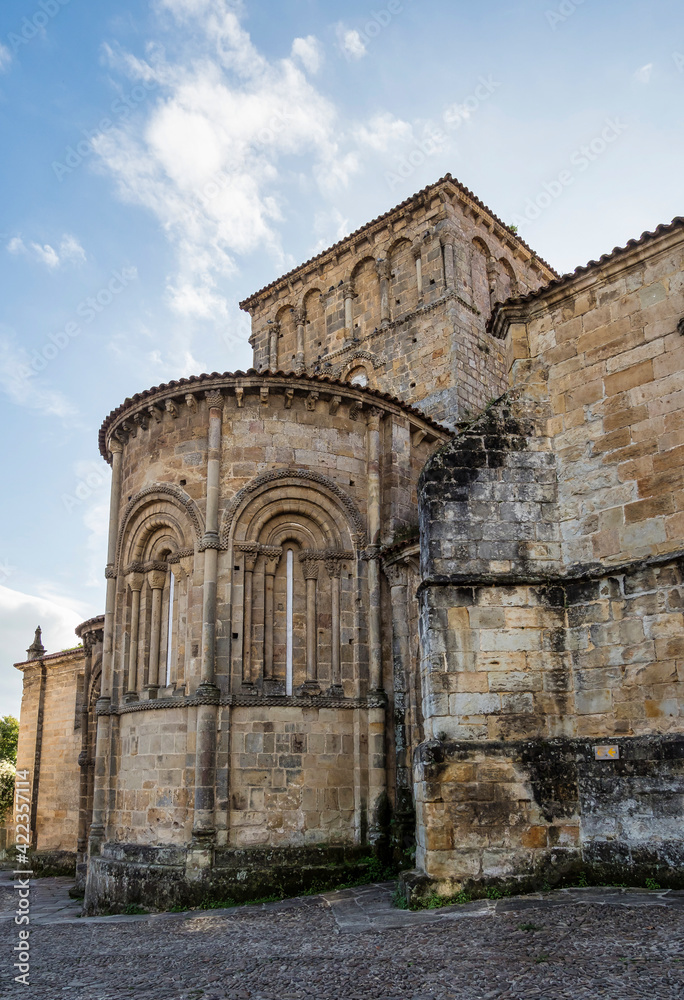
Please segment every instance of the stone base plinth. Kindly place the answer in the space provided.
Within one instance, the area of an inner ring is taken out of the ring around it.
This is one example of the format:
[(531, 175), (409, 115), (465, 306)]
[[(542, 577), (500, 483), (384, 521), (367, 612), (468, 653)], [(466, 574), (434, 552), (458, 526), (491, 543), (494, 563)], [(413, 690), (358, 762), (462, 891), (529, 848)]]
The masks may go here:
[(100, 855), (89, 860), (84, 912), (88, 915), (122, 912), (128, 905), (139, 905), (147, 909), (167, 910), (176, 907), (197, 907), (213, 903), (228, 906), (257, 899), (293, 897), (299, 894), (333, 889), (340, 885), (370, 877), (372, 856), (367, 847), (333, 846), (241, 850), (237, 849), (216, 849), (211, 867), (189, 870), (189, 848), (176, 847), (158, 848), (109, 843), (103, 845)]

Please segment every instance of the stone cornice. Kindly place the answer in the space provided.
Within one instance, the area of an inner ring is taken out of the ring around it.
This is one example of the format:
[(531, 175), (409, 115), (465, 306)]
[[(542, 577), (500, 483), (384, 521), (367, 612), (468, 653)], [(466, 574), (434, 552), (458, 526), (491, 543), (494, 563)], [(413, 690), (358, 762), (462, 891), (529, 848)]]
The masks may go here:
[(387, 698), (382, 694), (372, 694), (363, 698), (330, 697), (324, 694), (307, 696), (286, 696), (250, 694), (231, 694), (217, 697), (206, 695), (154, 699), (118, 705), (103, 706), (97, 710), (97, 715), (122, 715), (146, 711), (195, 707), (208, 704), (218, 705), (222, 707), (284, 707), (354, 709), (385, 708)]
[(652, 232), (646, 232), (637, 240), (632, 240), (624, 247), (615, 248), (611, 253), (603, 255), (598, 261), (592, 261), (553, 281), (541, 289), (496, 305), (488, 324), (488, 331), (498, 339), (505, 339), (510, 325), (519, 322), (526, 322), (548, 311), (550, 306), (555, 306), (588, 290), (600, 288), (622, 274), (639, 268), (647, 261), (651, 261), (670, 252), (684, 242), (684, 218), (677, 217), (668, 225), (662, 225)]
[[(255, 394), (261, 402), (261, 389), (269, 389), (269, 397), (284, 394), (303, 395), (311, 402), (312, 394), (319, 393), (314, 403), (328, 402), (339, 396), (351, 407), (377, 406), (389, 412), (409, 415), (414, 423), (423, 424), (435, 438), (447, 440), (451, 435), (448, 430), (415, 407), (377, 390), (355, 386), (327, 375), (299, 375), (294, 372), (261, 372), (251, 369), (246, 372), (201, 375), (159, 386), (140, 393), (129, 399), (106, 418), (100, 430), (99, 441), (101, 455), (109, 462), (109, 444), (113, 436), (127, 440), (123, 425), (134, 426), (135, 413), (155, 411), (159, 417), (149, 422), (147, 432), (136, 427), (136, 433), (151, 433), (154, 426), (166, 419), (174, 419), (173, 412), (186, 405), (189, 396), (202, 395), (213, 390), (223, 390), (226, 404), (236, 399), (238, 408), (243, 408), (245, 394)], [(174, 404), (170, 409), (166, 403)]]

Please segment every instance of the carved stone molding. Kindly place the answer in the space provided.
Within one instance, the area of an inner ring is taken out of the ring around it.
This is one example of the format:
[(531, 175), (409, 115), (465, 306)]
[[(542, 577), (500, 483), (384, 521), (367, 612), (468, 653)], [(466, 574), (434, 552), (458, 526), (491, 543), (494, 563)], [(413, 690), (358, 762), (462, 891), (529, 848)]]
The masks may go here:
[(204, 531), (203, 520), (195, 503), (190, 496), (183, 491), (181, 487), (167, 483), (155, 483), (145, 488), (132, 497), (123, 512), (121, 519), (117, 544), (117, 565), (120, 561), (123, 539), (128, 522), (135, 511), (143, 501), (150, 497), (157, 495), (162, 499), (172, 498), (191, 522), (196, 539), (202, 538)]
[(336, 497), (342, 505), (353, 527), (354, 541), (361, 545), (365, 542), (365, 527), (360, 513), (353, 500), (335, 483), (327, 477), (314, 471), (295, 469), (283, 469), (261, 474), (236, 494), (230, 502), (225, 512), (221, 531), (222, 547), (227, 547), (234, 518), (241, 504), (257, 491), (271, 483), (276, 484), (287, 479), (295, 480), (304, 485), (308, 483), (322, 486)]
[(215, 408), (222, 409), (224, 405), (224, 398), (222, 392), (219, 390), (214, 389), (205, 392), (205, 398), (210, 409)]

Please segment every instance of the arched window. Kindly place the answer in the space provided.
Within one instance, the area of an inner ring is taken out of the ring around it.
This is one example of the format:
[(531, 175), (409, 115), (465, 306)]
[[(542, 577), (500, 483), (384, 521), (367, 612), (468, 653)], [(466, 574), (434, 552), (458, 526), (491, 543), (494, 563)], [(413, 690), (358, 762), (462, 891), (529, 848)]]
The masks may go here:
[(346, 380), (352, 385), (364, 388), (369, 385), (369, 377), (366, 368), (362, 366), (357, 366), (350, 372)]

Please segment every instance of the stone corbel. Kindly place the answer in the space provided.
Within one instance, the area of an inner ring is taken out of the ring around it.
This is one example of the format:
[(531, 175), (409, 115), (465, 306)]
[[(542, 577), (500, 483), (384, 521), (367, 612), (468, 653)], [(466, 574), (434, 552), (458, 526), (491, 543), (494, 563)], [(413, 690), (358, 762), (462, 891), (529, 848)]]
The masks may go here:
[(242, 408), (244, 403), (244, 388), (240, 387), (236, 387), (235, 392), (236, 400), (238, 408)]
[(156, 423), (161, 423), (163, 418), (163, 413), (161, 409), (153, 404), (148, 407), (148, 413), (152, 416)]
[(336, 395), (331, 398), (329, 405), (329, 411), (330, 415), (336, 415), (338, 411), (342, 401), (342, 395)]
[(263, 406), (268, 406), (269, 402), (269, 387), (262, 387), (260, 390), (260, 401)]
[(172, 419), (176, 419), (178, 416), (178, 407), (176, 403), (170, 399), (165, 400), (165, 410), (171, 415)]
[(307, 396), (305, 402), (306, 408), (310, 411), (315, 411), (316, 407), (319, 397), (319, 392), (315, 391), (310, 391)]
[(185, 401), (187, 406), (191, 412), (196, 413), (197, 411), (197, 400), (195, 395), (191, 393), (187, 393), (185, 397)]
[(147, 414), (141, 411), (135, 414), (133, 418), (135, 424), (143, 430), (147, 430), (148, 424), (148, 418)]
[(291, 409), (292, 407), (294, 396), (294, 389), (290, 388), (285, 390), (285, 409)]
[(133, 424), (127, 420), (123, 421), (121, 426), (125, 433), (129, 435), (129, 437), (135, 438), (137, 435), (137, 427)]

